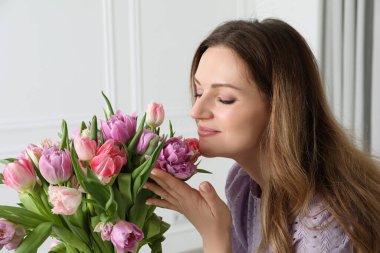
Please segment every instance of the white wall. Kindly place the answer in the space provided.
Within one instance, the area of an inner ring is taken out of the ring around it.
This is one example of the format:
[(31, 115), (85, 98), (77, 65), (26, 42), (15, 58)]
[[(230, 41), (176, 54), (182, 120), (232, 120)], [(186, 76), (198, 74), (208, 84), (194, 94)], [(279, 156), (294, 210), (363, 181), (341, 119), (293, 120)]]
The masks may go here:
[(373, 153), (378, 157), (380, 157), (380, 115), (378, 111), (380, 107), (380, 101), (377, 95), (380, 94), (380, 73), (376, 67), (376, 66), (380, 66), (380, 22), (380, 1), (374, 1), (374, 35), (373, 45), (378, 45), (374, 47), (374, 51), (372, 56), (373, 60), (372, 65), (373, 63), (372, 81), (373, 85), (372, 90), (372, 96), (371, 101), (372, 103), (371, 108), (373, 108), (371, 114), (372, 119), (371, 124), (371, 148)]
[[(187, 136), (196, 136), (195, 124), (188, 115), (190, 108), (190, 95), (188, 91), (188, 81), (191, 59), (198, 44), (215, 26), (229, 19), (252, 17), (276, 17), (284, 19), (305, 35), (314, 52), (319, 56), (319, 0), (304, 1), (300, 0), (189, 0), (185, 1), (171, 0), (54, 0), (0, 0), (0, 158), (14, 157), (30, 143), (37, 143), (44, 138), (49, 137), (56, 140), (61, 118), (68, 121), (70, 130), (78, 128), (82, 120), (90, 120), (93, 113), (102, 118), (102, 109), (105, 105), (100, 94), (102, 89), (109, 95), (112, 102), (125, 113), (142, 112), (149, 101), (158, 101), (164, 103), (168, 118), (172, 120), (177, 133)], [(201, 247), (201, 240), (190, 224), (181, 216), (165, 210), (158, 211), (173, 226), (166, 234), (167, 239), (164, 244), (164, 252), (168, 253), (181, 252)], [(224, 199), (224, 181), (232, 161), (225, 159), (203, 159), (201, 167), (213, 171), (213, 176), (199, 175), (188, 182), (195, 187), (203, 180), (211, 181)], [(15, 205), (17, 201), (17, 194), (1, 184), (0, 189), (0, 204)], [(47, 252), (46, 244), (39, 252)]]

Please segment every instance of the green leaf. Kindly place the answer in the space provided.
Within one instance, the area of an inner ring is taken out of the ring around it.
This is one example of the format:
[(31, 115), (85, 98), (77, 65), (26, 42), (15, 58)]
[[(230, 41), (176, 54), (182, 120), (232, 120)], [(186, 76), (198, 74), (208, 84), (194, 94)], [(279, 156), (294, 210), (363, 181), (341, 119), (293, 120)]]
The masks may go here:
[(134, 152), (136, 146), (139, 140), (142, 133), (143, 133), (145, 122), (146, 117), (146, 113), (145, 113), (141, 120), (138, 128), (135, 135), (134, 136), (130, 142), (128, 146), (128, 150), (132, 152)]
[(161, 242), (166, 238), (161, 239), (163, 240), (158, 240), (153, 243), (149, 244), (149, 246), (151, 249), (151, 253), (162, 253), (162, 246)]
[(97, 142), (98, 142), (97, 137), (98, 130), (97, 127), (97, 117), (95, 116), (93, 116), (91, 123), (91, 129), (90, 131), (91, 139)]
[(80, 130), (80, 134), (81, 134), (83, 130), (87, 129), (87, 126), (85, 122), (83, 121), (82, 121)]
[(148, 213), (151, 206), (146, 205), (145, 203), (147, 199), (153, 197), (155, 194), (151, 191), (144, 189), (142, 189), (137, 196), (133, 206), (131, 208), (128, 214), (129, 220), (133, 223), (137, 225), (138, 227), (142, 228), (143, 226)]
[(7, 158), (5, 159), (0, 159), (0, 163), (3, 164), (4, 164), (7, 165), (5, 164), (11, 163), (17, 161), (17, 159), (13, 158)]
[(119, 203), (119, 205), (124, 203), (124, 207), (127, 212), (133, 204), (132, 191), (132, 174), (130, 173), (120, 173), (117, 178), (118, 182), (119, 190), (121, 194), (123, 199), (123, 203)]
[(4, 177), (2, 173), (0, 173), (0, 184), (3, 184)]
[(132, 180), (133, 184), (132, 193), (133, 199), (135, 198), (146, 182), (148, 180), (150, 173), (154, 166), (162, 149), (164, 145), (166, 140), (166, 136), (165, 135), (164, 139), (159, 145), (154, 152), (150, 158), (150, 159), (145, 162), (139, 167), (132, 172)]
[[(67, 216), (61, 215), (62, 218), (65, 222), (71, 232), (78, 238), (82, 241), (87, 244), (90, 244), (90, 241), (87, 235), (86, 231), (79, 227), (74, 225), (71, 220), (75, 217), (71, 216)], [(79, 212), (79, 210), (76, 211)]]
[(110, 196), (105, 206), (106, 214), (107, 212), (108, 216), (112, 216), (111, 217), (115, 215), (118, 207), (117, 203), (114, 198), (114, 193), (111, 187), (112, 186), (107, 186), (107, 188), (109, 192)]
[(147, 149), (145, 153), (145, 154), (150, 156), (153, 153), (157, 146), (160, 138), (161, 137), (157, 136), (151, 140)]
[(148, 240), (148, 239), (160, 234), (161, 230), (161, 219), (155, 214), (153, 214), (145, 223), (144, 228), (144, 232), (145, 236), (144, 240)]
[(27, 235), (18, 248), (17, 247), (16, 253), (28, 253), (37, 252), (37, 250), (42, 243), (48, 238), (51, 233), (53, 224), (50, 222), (44, 222), (46, 223), (42, 223), (35, 228), (32, 232)]
[(66, 253), (66, 245), (65, 247), (64, 243), (61, 243), (57, 245), (48, 251), (50, 252), (48, 253)]
[(0, 206), (0, 218), (3, 218), (7, 220), (16, 224), (19, 224), (27, 228), (33, 228), (44, 222), (48, 222), (50, 220), (45, 217), (36, 213), (30, 211), (23, 208), (18, 207), (6, 206)]
[(30, 195), (31, 194), (24, 192), (26, 193), (20, 193), (19, 195), (19, 199), (22, 204), (23, 204), (24, 208), (34, 213), (36, 213), (42, 216), (42, 217), (46, 217), (44, 215), (40, 213), (40, 212)]
[[(93, 231), (93, 229), (91, 229), (91, 239), (93, 248), (93, 252), (106, 253), (112, 253), (114, 252), (113, 247), (110, 241), (103, 241), (99, 235), (99, 234)], [(94, 223), (94, 227), (96, 226)]]
[(106, 120), (107, 122), (109, 119), (109, 118), (106, 111), (103, 109)]
[(204, 169), (197, 169), (197, 171), (196, 169), (197, 173), (213, 174), (213, 173)]
[(67, 148), (69, 144), (68, 141), (68, 131), (67, 124), (65, 120), (62, 120), (61, 130), (62, 134), (61, 141), (60, 150), (63, 150)]
[(71, 232), (67, 229), (63, 227), (57, 226), (53, 226), (53, 232), (57, 235), (58, 239), (69, 244), (74, 247), (81, 251), (88, 253), (90, 253), (92, 252), (88, 246), (81, 240)]
[(117, 204), (117, 218), (120, 219), (124, 220), (125, 219), (126, 207), (125, 203), (126, 201), (121, 194), (116, 185), (115, 183), (112, 187), (113, 189), (114, 194), (114, 198)]
[(39, 168), (38, 168), (37, 164), (35, 164), (33, 160), (29, 155), (26, 151), (26, 153), (29, 159), (32, 163), (34, 169), (38, 177), (44, 186), (47, 186), (49, 184), (46, 180), (42, 175), (40, 172)]
[(98, 203), (101, 208), (104, 209), (106, 204), (110, 197), (110, 194), (106, 187), (100, 183), (100, 181), (96, 178), (95, 178), (93, 173), (91, 169), (87, 168), (87, 176), (85, 176), (81, 168), (80, 167), (74, 147), (72, 147), (70, 153), (73, 166), (75, 173), (80, 184), (86, 192), (90, 194), (94, 200)]
[(115, 114), (114, 113), (114, 112), (111, 104), (108, 98), (104, 93), (102, 90), (102, 94), (103, 96), (106, 101), (109, 111), (109, 115), (110, 117)]
[(170, 120), (169, 121), (169, 127), (170, 133), (169, 138), (172, 138), (174, 136), (175, 132), (173, 130), (172, 124)]

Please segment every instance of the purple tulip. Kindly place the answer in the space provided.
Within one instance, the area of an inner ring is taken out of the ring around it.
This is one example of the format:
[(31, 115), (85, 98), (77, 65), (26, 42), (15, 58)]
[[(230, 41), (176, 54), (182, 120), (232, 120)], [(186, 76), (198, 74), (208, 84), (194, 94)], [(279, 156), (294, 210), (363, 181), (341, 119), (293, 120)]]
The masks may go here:
[(15, 228), (14, 224), (5, 220), (0, 220), (0, 245), (4, 245), (11, 241), (14, 236), (15, 232)]
[(183, 141), (181, 137), (173, 137), (168, 140), (165, 144), (158, 158), (156, 166), (157, 167), (167, 172), (180, 179), (185, 180), (191, 177), (196, 171), (196, 167), (191, 160), (193, 153), (188, 144), (184, 141)]
[(39, 165), (40, 171), (43, 177), (51, 184), (57, 184), (62, 183), (66, 181), (71, 177), (73, 173), (73, 169), (72, 164), (68, 150), (60, 150), (55, 146), (43, 149), (42, 155), (39, 161)]
[(113, 244), (117, 250), (118, 253), (123, 253), (127, 251), (133, 252), (139, 241), (140, 241), (144, 238), (144, 234), (142, 230), (137, 226), (134, 224), (127, 222), (128, 221), (119, 220), (113, 227), (111, 235), (111, 240)]
[(105, 140), (112, 139), (116, 141), (117, 142), (121, 142), (126, 143), (130, 140), (132, 139), (136, 132), (136, 123), (137, 117), (134, 115), (131, 116), (122, 114), (119, 110), (117, 114), (113, 115), (107, 122), (101, 120), (101, 126), (104, 137)]
[(24, 237), (25, 235), (25, 230), (22, 226), (18, 225), (14, 225), (14, 224), (5, 220), (0, 220), (0, 250), (4, 245), (7, 250), (11, 250), (16, 249)]
[(141, 155), (145, 153), (148, 148), (150, 143), (157, 135), (151, 131), (147, 129), (144, 129), (143, 133), (141, 135), (136, 148), (136, 153)]

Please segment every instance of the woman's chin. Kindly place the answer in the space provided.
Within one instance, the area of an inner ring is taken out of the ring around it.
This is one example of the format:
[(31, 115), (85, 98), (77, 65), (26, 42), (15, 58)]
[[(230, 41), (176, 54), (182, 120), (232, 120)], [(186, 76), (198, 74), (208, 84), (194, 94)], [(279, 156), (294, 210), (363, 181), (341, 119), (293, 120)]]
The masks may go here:
[(205, 146), (200, 145), (200, 152), (204, 158), (205, 157), (208, 158), (221, 157), (221, 154), (214, 149), (212, 149), (208, 147), (203, 147)]

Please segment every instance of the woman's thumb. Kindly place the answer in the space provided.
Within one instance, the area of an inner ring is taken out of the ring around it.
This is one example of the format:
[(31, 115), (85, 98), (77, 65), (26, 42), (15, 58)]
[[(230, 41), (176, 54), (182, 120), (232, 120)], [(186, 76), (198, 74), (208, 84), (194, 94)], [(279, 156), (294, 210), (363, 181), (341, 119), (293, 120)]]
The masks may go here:
[(202, 182), (199, 187), (200, 192), (202, 196), (206, 201), (209, 205), (214, 212), (214, 208), (217, 208), (220, 203), (223, 202), (219, 197), (214, 188), (209, 182)]

